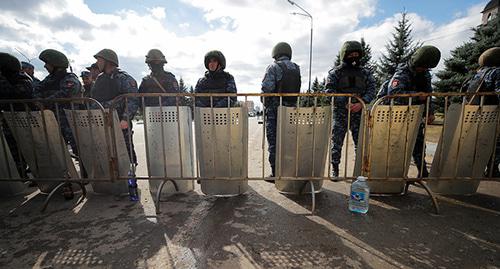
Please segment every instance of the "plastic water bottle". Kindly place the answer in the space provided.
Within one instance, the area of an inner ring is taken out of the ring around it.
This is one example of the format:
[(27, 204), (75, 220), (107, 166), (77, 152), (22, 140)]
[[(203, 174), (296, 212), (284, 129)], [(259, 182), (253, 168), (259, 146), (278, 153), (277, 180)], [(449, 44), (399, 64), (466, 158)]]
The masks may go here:
[(367, 214), (369, 207), (369, 198), (370, 192), (369, 187), (366, 182), (367, 177), (359, 176), (356, 181), (353, 182), (351, 186), (350, 196), (349, 203), (349, 210), (353, 212), (358, 213)]
[(128, 175), (128, 181), (129, 195), (130, 201), (139, 201), (139, 198), (137, 186), (137, 181), (135, 177), (135, 173), (132, 168), (131, 170), (130, 168)]

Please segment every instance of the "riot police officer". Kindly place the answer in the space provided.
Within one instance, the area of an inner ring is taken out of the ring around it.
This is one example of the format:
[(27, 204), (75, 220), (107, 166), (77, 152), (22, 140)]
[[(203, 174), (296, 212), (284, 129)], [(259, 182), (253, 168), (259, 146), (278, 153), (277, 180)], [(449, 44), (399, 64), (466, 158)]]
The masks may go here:
[[(437, 66), (440, 60), (441, 56), (439, 49), (434, 46), (427, 45), (417, 49), (408, 62), (400, 65), (388, 83), (387, 94), (389, 95), (409, 93), (432, 93), (431, 75), (429, 70)], [(424, 140), (424, 123), (420, 123), (418, 132), (413, 152), (413, 159), (418, 171), (418, 177), (428, 177), (428, 171), (425, 159)], [(427, 96), (412, 99), (412, 104), (418, 105), (419, 104), (426, 104)], [(427, 120), (430, 125), (434, 120), (434, 110), (431, 102)], [(394, 98), (395, 104), (408, 104), (408, 98)], [(421, 174), (421, 166), (423, 168)]]
[[(97, 78), (91, 92), (91, 97), (97, 100), (106, 108), (111, 107), (113, 99), (119, 95), (138, 92), (136, 81), (126, 72), (118, 68), (119, 62), (117, 54), (112, 49), (103, 49), (93, 56), (97, 59), (97, 65), (101, 73)], [(118, 105), (114, 106), (117, 110), (118, 116), (120, 120), (120, 126), (123, 132), (130, 159), (133, 164), (137, 165), (137, 159), (133, 142), (132, 120), (138, 108), (139, 103), (137, 98), (127, 98), (126, 104), (124, 98)]]
[[(363, 100), (365, 104), (371, 103), (375, 96), (375, 80), (370, 70), (360, 65), (361, 58), (363, 57), (363, 53), (362, 45), (357, 41), (346, 41), (340, 52), (341, 65), (337, 66), (330, 70), (327, 78), (326, 89), (327, 93), (335, 93), (354, 94)], [(334, 112), (331, 161), (332, 165), (332, 178), (339, 177), (339, 167), (344, 139), (347, 132), (349, 114), (350, 112), (350, 121), (349, 126), (355, 146), (355, 150), (357, 150), (358, 138), (363, 105), (356, 98), (352, 98), (349, 105), (349, 97), (336, 97), (334, 100)]]
[[(465, 87), (469, 93), (494, 92), (500, 94), (500, 47), (493, 47), (483, 52), (480, 56), (478, 61), (479, 65), (479, 68), (476, 74), (466, 83)], [(490, 160), (485, 173), (489, 177), (491, 167), (493, 167), (493, 171), (491, 173), (493, 177), (500, 177), (500, 171), (499, 167), (500, 161), (500, 136), (497, 140), (494, 160)], [(494, 96), (484, 96), (483, 105), (500, 105), (500, 95)], [(468, 96), (468, 103), (472, 105), (479, 105), (481, 102), (481, 97), (476, 95)]]
[[(207, 70), (202, 78), (199, 79), (195, 87), (195, 93), (236, 93), (237, 90), (234, 78), (231, 74), (225, 71), (226, 64), (226, 60), (222, 52), (215, 50), (206, 53), (204, 59), (204, 63)], [(197, 97), (195, 105), (199, 107), (220, 107), (235, 106), (237, 103), (237, 97), (230, 97), (228, 102), (228, 97), (213, 97), (211, 102), (211, 97)]]
[[(167, 61), (163, 53), (157, 49), (151, 49), (145, 57), (145, 62), (151, 71), (151, 73), (142, 79), (142, 81), (139, 87), (139, 93), (179, 93), (179, 85), (174, 75), (170, 72), (164, 70), (164, 66), (167, 62)], [(161, 102), (162, 106), (176, 106), (176, 97), (162, 97)], [(144, 101), (146, 106), (159, 106), (159, 99), (155, 97), (145, 97)]]
[[(301, 81), (300, 67), (298, 65), (291, 61), (292, 55), (292, 48), (287, 42), (280, 42), (274, 46), (271, 56), (275, 61), (267, 67), (261, 86), (262, 93), (300, 93)], [(270, 177), (275, 177), (276, 141), (277, 118), (278, 114), (277, 109), (280, 104), (280, 98), (278, 97), (267, 97), (269, 98), (262, 99), (264, 106), (266, 118), (266, 135), (268, 146), (269, 158), (268, 158), (271, 168), (271, 173)], [(297, 97), (282, 97), (281, 104), (284, 106), (295, 106), (297, 101)]]

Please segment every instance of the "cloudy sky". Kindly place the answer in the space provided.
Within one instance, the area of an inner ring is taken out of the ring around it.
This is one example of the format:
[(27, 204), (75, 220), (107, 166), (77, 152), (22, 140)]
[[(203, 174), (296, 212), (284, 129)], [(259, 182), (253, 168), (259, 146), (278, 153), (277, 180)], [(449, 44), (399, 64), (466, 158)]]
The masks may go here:
[[(166, 68), (189, 85), (196, 85), (196, 80), (204, 74), (203, 57), (208, 50), (220, 49), (227, 57), (227, 71), (234, 75), (239, 92), (259, 92), (262, 78), (267, 65), (273, 60), (270, 55), (273, 45), (281, 41), (289, 42), (293, 49), (293, 60), (301, 66), (303, 78), (303, 90), (307, 89), (309, 61), (309, 33), (310, 22), (308, 18), (290, 14), (301, 11), (284, 0), (119, 0), (113, 1), (91, 0), (1, 0), (0, 5), (0, 51), (9, 52), (23, 59), (16, 49), (28, 56), (37, 69), (36, 75), (42, 79), (46, 74), (42, 63), (37, 57), (43, 49), (50, 48), (61, 50), (68, 56), (74, 71), (78, 73), (94, 61), (93, 55), (103, 48), (110, 48), (118, 52), (121, 68), (129, 73), (139, 82), (148, 71), (143, 59), (149, 49), (157, 48), (163, 51), (168, 61)], [(471, 28), (480, 24), (481, 12), (487, 1), (469, 0), (421, 0), (417, 1), (387, 0), (295, 0), (314, 16), (313, 64), (312, 71), (313, 77), (325, 77), (344, 41), (364, 37), (371, 46), (376, 59), (382, 53), (402, 10), (406, 9), (413, 25), (414, 38), (425, 43), (438, 46), (446, 58), (450, 50), (468, 40), (472, 33)]]

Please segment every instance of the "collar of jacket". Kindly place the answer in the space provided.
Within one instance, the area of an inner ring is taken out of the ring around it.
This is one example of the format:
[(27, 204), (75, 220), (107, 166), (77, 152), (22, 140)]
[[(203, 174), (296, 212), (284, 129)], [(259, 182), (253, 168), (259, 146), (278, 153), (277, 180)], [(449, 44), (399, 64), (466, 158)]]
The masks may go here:
[(290, 58), (287, 56), (280, 56), (279, 58), (275, 59), (275, 62), (282, 61), (286, 61), (286, 60), (290, 61)]

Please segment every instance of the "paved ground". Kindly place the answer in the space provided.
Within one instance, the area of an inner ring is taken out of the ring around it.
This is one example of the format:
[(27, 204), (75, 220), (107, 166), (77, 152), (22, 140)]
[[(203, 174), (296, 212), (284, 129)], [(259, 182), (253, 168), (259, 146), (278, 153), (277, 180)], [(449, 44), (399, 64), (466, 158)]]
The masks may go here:
[[(381, 197), (371, 199), (369, 215), (354, 215), (347, 210), (348, 184), (325, 182), (323, 192), (317, 196), (317, 211), (313, 216), (309, 213), (311, 197), (284, 196), (278, 193), (271, 184), (251, 181), (248, 194), (231, 198), (215, 198), (202, 195), (198, 186), (195, 191), (166, 198), (162, 205), (162, 213), (157, 215), (146, 182), (140, 182), (141, 203), (130, 203), (126, 197), (120, 199), (90, 192), (86, 202), (73, 209), (70, 202), (66, 202), (60, 197), (54, 200), (45, 214), (38, 212), (44, 199), (39, 195), (29, 195), (10, 198), (0, 198), (0, 268), (391, 268), (500, 268), (500, 183), (482, 183), (477, 195), (466, 197), (439, 197), (442, 215), (434, 215), (430, 200), (420, 188), (412, 187), (406, 197)], [(261, 126), (252, 119), (250, 125), (250, 162), (255, 164), (253, 170), (257, 169), (261, 158)], [(141, 132), (137, 131), (136, 140), (140, 140)]]

